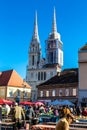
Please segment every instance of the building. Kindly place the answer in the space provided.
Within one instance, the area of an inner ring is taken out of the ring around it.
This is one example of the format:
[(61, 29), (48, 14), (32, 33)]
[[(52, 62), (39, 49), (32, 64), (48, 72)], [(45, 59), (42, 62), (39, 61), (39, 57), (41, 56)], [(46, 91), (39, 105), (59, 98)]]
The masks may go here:
[(23, 101), (24, 100), (30, 100), (31, 92), (31, 87), (19, 76), (21, 75), (17, 75), (19, 74), (14, 70), (6, 70), (8, 71), (4, 71), (0, 72), (0, 98), (9, 99), (14, 101), (17, 100)]
[(82, 47), (80, 48), (78, 52), (78, 56), (79, 70), (79, 88), (78, 86), (79, 92), (79, 103), (86, 104), (87, 104), (87, 43)]
[(57, 32), (56, 17), (56, 13), (54, 8), (53, 22), (52, 25), (52, 31), (49, 35), (47, 40), (45, 40), (46, 48), (45, 46), (46, 50), (46, 58), (43, 58), (42, 55), (41, 47), (38, 31), (37, 14), (37, 12), (35, 16), (34, 26), (34, 30), (32, 38), (30, 44), (28, 54), (28, 64), (26, 68), (26, 81), (32, 88), (32, 96), (31, 96), (33, 101), (35, 101), (37, 98), (37, 90), (36, 86), (46, 81), (54, 76), (59, 72), (61, 72), (61, 71), (63, 64), (63, 51), (62, 46), (63, 48), (63, 43), (62, 43), (60, 34)]
[(59, 100), (69, 100), (73, 102), (79, 101), (78, 100), (78, 69), (76, 68), (72, 69), (66, 69), (61, 72), (57, 75), (53, 77), (47, 81), (37, 86), (38, 90), (38, 95), (37, 99), (42, 101), (42, 100), (47, 102), (48, 100), (48, 102), (51, 101), (58, 99)]

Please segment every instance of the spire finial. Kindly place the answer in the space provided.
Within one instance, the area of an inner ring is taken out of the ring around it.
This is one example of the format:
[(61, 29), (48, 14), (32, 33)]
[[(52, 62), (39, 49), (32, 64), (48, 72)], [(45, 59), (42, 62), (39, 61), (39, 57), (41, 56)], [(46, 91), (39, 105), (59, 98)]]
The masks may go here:
[(37, 12), (36, 10), (35, 15), (34, 28), (33, 39), (37, 39), (39, 41), (38, 29), (37, 18)]
[(57, 32), (56, 19), (56, 13), (55, 8), (54, 6), (54, 11), (53, 20), (52, 31), (53, 33)]

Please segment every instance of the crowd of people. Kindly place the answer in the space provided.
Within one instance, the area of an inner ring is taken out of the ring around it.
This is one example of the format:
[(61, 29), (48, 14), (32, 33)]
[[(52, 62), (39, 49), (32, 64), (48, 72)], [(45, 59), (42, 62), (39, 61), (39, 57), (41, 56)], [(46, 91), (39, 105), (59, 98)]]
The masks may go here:
[(59, 120), (56, 126), (56, 130), (69, 130), (69, 124), (74, 120), (76, 116), (87, 116), (87, 110), (86, 108), (82, 108), (78, 106), (74, 107), (76, 106), (71, 107), (67, 106), (56, 106), (42, 105), (38, 106), (34, 105), (33, 106), (25, 105), (21, 105), (17, 103), (14, 103), (16, 104), (10, 106), (6, 104), (4, 105), (2, 105), (2, 119), (4, 116), (8, 116), (7, 117), (11, 115), (12, 115), (12, 121), (14, 121), (16, 125), (16, 128), (19, 129), (23, 126), (26, 127), (26, 130), (30, 130), (28, 129), (34, 124), (40, 123), (40, 122), (39, 118), (42, 113), (49, 115), (56, 115), (54, 116), (59, 117)]

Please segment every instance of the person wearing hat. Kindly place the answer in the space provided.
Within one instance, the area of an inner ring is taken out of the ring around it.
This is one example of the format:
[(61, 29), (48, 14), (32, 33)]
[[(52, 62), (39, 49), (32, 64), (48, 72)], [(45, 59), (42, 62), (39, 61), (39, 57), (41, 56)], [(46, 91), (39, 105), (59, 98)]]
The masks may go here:
[(69, 125), (74, 121), (74, 117), (73, 114), (70, 113), (68, 114), (64, 117), (60, 119), (56, 125), (56, 126), (55, 130), (69, 130)]
[(22, 107), (17, 103), (15, 103), (14, 114), (15, 112), (15, 117), (16, 127), (19, 129), (21, 129), (22, 123), (21, 125), (22, 116), (25, 121), (25, 115)]

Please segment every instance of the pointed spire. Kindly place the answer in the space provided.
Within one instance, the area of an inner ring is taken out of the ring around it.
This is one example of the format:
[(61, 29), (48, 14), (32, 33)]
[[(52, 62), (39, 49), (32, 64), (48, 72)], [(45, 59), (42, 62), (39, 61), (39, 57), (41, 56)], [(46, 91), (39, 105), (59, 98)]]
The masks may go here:
[(53, 33), (57, 32), (57, 28), (56, 21), (56, 15), (55, 6), (54, 8), (54, 12), (53, 19), (52, 32)]
[(38, 29), (37, 18), (37, 12), (36, 10), (35, 15), (34, 28), (33, 36), (32, 40), (37, 39), (39, 41)]

